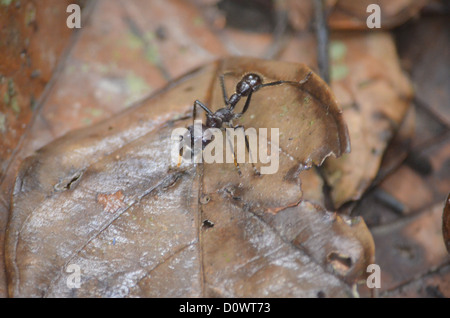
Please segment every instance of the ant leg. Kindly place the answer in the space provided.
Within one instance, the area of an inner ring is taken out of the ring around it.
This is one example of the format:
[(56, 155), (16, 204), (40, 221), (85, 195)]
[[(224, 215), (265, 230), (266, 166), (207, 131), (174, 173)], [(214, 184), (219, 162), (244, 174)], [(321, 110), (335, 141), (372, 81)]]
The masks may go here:
[[(198, 100), (197, 99), (194, 103), (193, 107), (192, 120), (192, 127), (196, 127), (195, 126), (196, 110), (197, 106), (202, 108), (207, 114), (212, 115), (214, 114), (208, 107)], [(193, 136), (190, 137), (193, 139)]]
[[(234, 162), (235, 167), (236, 166), (239, 176), (242, 176), (242, 173), (240, 169), (239, 163), (237, 161), (234, 146), (233, 148), (233, 144), (230, 139), (228, 134), (227, 134), (225, 130), (226, 139), (229, 144), (230, 148), (232, 151), (233, 158)], [(228, 123), (229, 128), (235, 128), (232, 125)]]
[(184, 153), (184, 149), (182, 146), (179, 151), (178, 161), (177, 163), (177, 167), (181, 167), (180, 166), (182, 162), (182, 158)]
[(308, 81), (312, 74), (312, 72), (309, 72), (305, 77), (305, 78), (298, 82), (292, 81), (284, 81), (282, 80), (269, 83), (262, 84), (258, 86), (255, 90), (255, 91), (263, 87), (270, 86), (274, 86), (282, 84), (302, 85)]
[(249, 158), (252, 165), (254, 171), (257, 176), (261, 175), (261, 174), (255, 166), (253, 158), (252, 153), (250, 150), (248, 137), (245, 133), (245, 129), (244, 126), (240, 125), (238, 125), (234, 127), (233, 126), (234, 130), (235, 130), (239, 128), (243, 129), (243, 130), (247, 152), (249, 153)]
[(198, 100), (197, 99), (194, 103), (193, 116), (193, 120), (195, 120), (196, 112), (196, 107), (198, 106), (200, 107), (206, 112), (210, 115), (212, 115), (215, 113), (208, 108), (208, 107)]
[[(188, 156), (190, 152), (191, 162), (192, 162), (193, 153), (192, 150), (192, 145), (193, 141), (189, 132), (191, 127), (188, 127), (188, 132), (183, 135), (179, 135), (179, 143), (180, 141), (179, 148), (180, 146), (179, 151), (177, 166), (178, 168), (182, 164), (183, 158), (185, 154), (185, 147), (188, 147), (186, 148)], [(189, 146), (186, 145), (186, 142), (189, 142)], [(188, 141), (184, 140), (188, 138)]]
[(236, 114), (236, 116), (237, 118), (242, 116), (248, 109), (250, 104), (252, 93), (251, 91), (247, 97), (244, 107), (241, 113)]
[(228, 106), (230, 105), (229, 102), (228, 94), (227, 93), (225, 83), (225, 76), (228, 75), (237, 75), (236, 72), (226, 72), (228, 73), (224, 73), (219, 76), (220, 82), (221, 87), (224, 101), (226, 106)]
[(232, 153), (234, 161), (234, 163), (237, 169), (239, 176), (242, 176), (242, 172), (241, 172), (239, 164), (236, 159), (236, 156), (235, 151), (233, 145), (230, 140), (229, 137), (230, 136), (227, 136), (227, 140), (229, 143), (230, 148), (232, 149)]
[(224, 74), (221, 74), (219, 78), (220, 78), (220, 83), (222, 91), (224, 101), (226, 106), (230, 105), (229, 104), (228, 96), (227, 94), (225, 85), (224, 80)]
[[(195, 140), (195, 133), (194, 133), (196, 130), (195, 126), (195, 122), (197, 106), (202, 108), (207, 114), (212, 115), (214, 114), (208, 107), (198, 100), (195, 100), (193, 107), (192, 118), (192, 126), (188, 127), (191, 133), (190, 135), (191, 159), (192, 160), (194, 156), (194, 152), (195, 144), (194, 146)], [(181, 164), (180, 159), (179, 160), (179, 164)]]

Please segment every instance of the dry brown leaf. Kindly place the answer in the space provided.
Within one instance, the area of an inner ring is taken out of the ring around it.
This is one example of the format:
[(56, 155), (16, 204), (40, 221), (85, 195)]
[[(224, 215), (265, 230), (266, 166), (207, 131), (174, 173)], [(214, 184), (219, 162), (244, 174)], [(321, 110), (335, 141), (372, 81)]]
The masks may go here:
[(366, 20), (373, 11), (367, 12), (368, 5), (375, 4), (380, 7), (381, 25), (381, 29), (390, 29), (400, 25), (418, 14), (423, 7), (430, 1), (428, 0), (398, 0), (394, 1), (388, 0), (362, 0), (358, 1), (346, 0), (338, 0), (329, 17), (329, 24), (332, 29), (350, 30), (356, 29), (363, 30), (368, 30)]
[(381, 269), (381, 293), (396, 289), (427, 273), (432, 269), (436, 269), (443, 265), (448, 264), (449, 257), (443, 242), (441, 229), (442, 211), (442, 204), (436, 204), (418, 215), (402, 219), (385, 226), (371, 228), (374, 238), (376, 246), (376, 261)]
[[(43, 7), (32, 1), (23, 1), (19, 2), (5, 1), (0, 4), (0, 27), (2, 41), (0, 41), (0, 94), (1, 98), (0, 107), (0, 181), (4, 178), (5, 171), (10, 161), (11, 156), (31, 119), (34, 108), (51, 77), (65, 48), (69, 43), (71, 37), (72, 29), (60, 27), (65, 24), (66, 15), (62, 14), (70, 1), (49, 0)], [(46, 6), (54, 10), (45, 10)]]
[[(283, 167), (280, 174), (250, 177), (250, 164), (241, 165), (243, 176), (239, 177), (233, 164), (174, 167), (170, 163), (170, 138), (173, 127), (185, 127), (192, 121), (179, 119), (184, 113), (190, 113), (192, 100), (198, 99), (213, 103), (220, 94), (216, 76), (223, 71), (247, 71), (246, 67), (263, 74), (270, 80), (279, 76), (298, 81), (303, 79), (308, 72), (306, 66), (252, 59), (237, 58), (215, 63), (199, 69), (173, 83), (171, 87), (144, 101), (141, 105), (97, 125), (71, 133), (43, 148), (25, 161), (16, 183), (6, 251), (10, 296), (238, 296), (242, 297), (261, 296), (343, 296), (350, 294), (352, 284), (365, 278), (365, 266), (373, 262), (373, 241), (362, 219), (345, 220), (307, 202), (297, 204), (301, 198), (300, 183), (293, 172), (312, 163), (320, 164), (329, 154), (339, 155), (348, 148), (345, 126), (330, 91), (314, 74), (303, 88), (283, 88), (284, 93), (267, 90), (258, 93), (284, 97), (296, 107), (311, 107), (318, 112), (314, 119), (320, 128), (312, 131), (301, 127), (291, 132), (288, 125), (284, 127), (307, 145), (302, 151), (292, 151), (293, 159), (280, 159), (293, 168)], [(83, 288), (75, 291), (67, 288), (67, 267), (71, 264), (79, 265), (83, 273)], [(279, 101), (259, 100), (254, 96), (262, 113), (262, 124), (274, 114), (279, 117)], [(289, 137), (279, 145), (290, 150)], [(336, 131), (329, 137), (323, 127)], [(304, 104), (307, 96), (309, 105)], [(209, 95), (212, 86), (214, 93)]]
[[(156, 1), (130, 1), (125, 4), (120, 1), (100, 0), (88, 3), (90, 15), (82, 14), (82, 25), (61, 70), (53, 80), (54, 85), (47, 87), (46, 97), (36, 106), (34, 119), (24, 136), (1, 180), (0, 189), (0, 242), (3, 247), (3, 239), (9, 212), (12, 187), (21, 161), (36, 150), (53, 140), (72, 130), (94, 124), (119, 112), (166, 85), (168, 80), (177, 77), (202, 64), (214, 60), (224, 52), (224, 48), (202, 18), (201, 12), (190, 3), (170, 0), (160, 2)], [(36, 17), (40, 21), (42, 12), (58, 14), (58, 19), (48, 18), (49, 25), (39, 24), (41, 30), (46, 32), (45, 40), (30, 38), (30, 47), (39, 52), (44, 48), (48, 54), (43, 56), (54, 62), (58, 53), (50, 54), (53, 41), (59, 46), (63, 44), (63, 36), (55, 35), (56, 32), (66, 32), (70, 30), (65, 25), (67, 14), (63, 1), (56, 1), (58, 5), (50, 5), (52, 10), (44, 10), (46, 3), (38, 3)], [(3, 275), (4, 271), (0, 269), (0, 295), (6, 295), (6, 280)], [(2, 250), (0, 250), (0, 268), (4, 268)], [(29, 109), (29, 99), (27, 99), (22, 114)], [(26, 79), (31, 71), (27, 68), (21, 68), (25, 71)], [(22, 8), (27, 7), (27, 1), (21, 1)], [(38, 78), (34, 78), (41, 85), (45, 84)], [(39, 65), (33, 61), (31, 67)], [(43, 72), (46, 78), (51, 75)], [(20, 3), (16, 1), (10, 7)], [(12, 122), (7, 118), (7, 125)], [(24, 21), (21, 17), (16, 21)], [(51, 26), (56, 22), (59, 26)], [(52, 32), (47, 31), (50, 26)], [(15, 137), (19, 137), (18, 130)]]
[(324, 172), (327, 182), (332, 188), (331, 195), (336, 208), (347, 202), (359, 199), (364, 192), (371, 184), (378, 172), (385, 151), (391, 140), (398, 130), (409, 108), (412, 95), (412, 86), (401, 70), (398, 62), (394, 44), (391, 35), (379, 32), (368, 34), (336, 34), (331, 44), (332, 66), (332, 89), (344, 110), (344, 117), (348, 125), (350, 137), (352, 141), (352, 152), (338, 159), (331, 159), (326, 161)]

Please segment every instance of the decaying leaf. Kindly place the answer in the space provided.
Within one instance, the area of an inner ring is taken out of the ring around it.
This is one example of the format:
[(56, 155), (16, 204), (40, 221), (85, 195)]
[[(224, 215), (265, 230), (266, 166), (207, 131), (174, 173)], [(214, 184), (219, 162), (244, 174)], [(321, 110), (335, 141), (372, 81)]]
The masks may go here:
[(0, 6), (0, 26), (2, 42), (0, 40), (0, 121), (0, 178), (3, 178), (13, 153), (18, 144), (20, 139), (31, 120), (33, 111), (46, 86), (50, 79), (66, 46), (70, 44), (72, 29), (61, 27), (66, 21), (65, 10), (70, 1), (60, 1), (50, 0), (45, 5), (53, 10), (48, 10), (31, 1), (18, 2), (14, 1), (1, 1)]
[[(274, 174), (256, 175), (251, 164), (240, 164), (242, 175), (238, 174), (234, 164), (210, 164), (173, 166), (171, 162), (171, 134), (174, 128), (187, 126), (192, 123), (191, 112), (193, 100), (199, 99), (214, 109), (222, 107), (218, 74), (227, 73), (226, 86), (229, 91), (233, 89), (237, 78), (250, 71), (262, 74), (266, 81), (279, 80), (301, 81), (310, 70), (304, 65), (244, 58), (228, 58), (195, 70), (133, 108), (94, 126), (70, 133), (46, 146), (25, 161), (16, 180), (6, 246), (6, 260), (10, 296), (152, 296), (156, 297), (181, 296), (234, 296), (238, 297), (277, 296), (345, 296), (351, 294), (351, 285), (365, 278), (365, 267), (373, 261), (374, 251), (372, 238), (362, 219), (345, 219), (302, 200), (298, 171), (320, 163), (329, 155), (339, 156), (350, 148), (345, 125), (331, 92), (315, 74), (303, 86), (287, 85), (264, 88), (254, 96), (251, 107), (239, 123), (247, 127), (280, 127), (280, 171)], [(81, 269), (81, 289), (71, 289), (67, 287), (68, 268), (73, 263)], [(282, 116), (288, 116), (290, 121), (280, 121)]]
[(430, 272), (430, 268), (435, 269), (449, 263), (449, 257), (443, 242), (441, 229), (442, 211), (442, 202), (427, 208), (423, 213), (413, 216), (407, 219), (402, 219), (386, 226), (372, 227), (371, 229), (376, 245), (376, 260), (381, 269), (381, 293), (396, 289)]
[[(297, 160), (305, 167), (310, 168), (312, 164), (321, 165), (324, 159), (331, 155), (338, 157), (346, 152), (350, 152), (350, 143), (346, 126), (343, 120), (342, 112), (338, 107), (334, 96), (329, 87), (315, 73), (300, 87), (286, 84), (264, 88), (264, 92), (259, 92), (252, 99), (252, 106), (245, 115), (237, 122), (245, 127), (276, 127), (280, 129), (280, 137), (279, 144), (283, 151), (288, 153)], [(272, 67), (272, 62), (265, 62), (257, 59), (241, 58), (236, 60), (230, 59), (230, 63), (224, 63), (224, 73), (229, 74), (229, 78), (235, 82), (243, 73), (254, 72), (262, 74), (265, 82), (275, 81), (281, 79), (288, 81), (300, 82), (306, 78), (311, 70), (307, 66), (295, 67), (290, 63), (277, 63), (276, 67)], [(212, 101), (219, 103), (219, 93)]]
[(349, 132), (352, 143), (352, 153), (337, 159), (327, 160), (324, 171), (327, 182), (332, 188), (331, 195), (336, 208), (349, 201), (357, 200), (372, 183), (377, 174), (386, 149), (394, 136), (398, 132), (410, 106), (413, 93), (411, 84), (400, 68), (397, 59), (397, 55), (392, 37), (387, 33), (380, 32), (366, 36), (362, 34), (355, 35), (341, 34), (336, 36), (331, 44), (332, 68), (332, 88), (344, 110), (344, 116), (349, 128)]
[(377, 5), (380, 9), (380, 27), (384, 29), (389, 29), (398, 26), (417, 15), (420, 11), (430, 0), (404, 0), (400, 1), (378, 0), (363, 0), (359, 1), (345, 0), (337, 0), (329, 18), (329, 24), (331, 28), (336, 29), (346, 30), (350, 29), (367, 30), (367, 24), (366, 22), (370, 15), (375, 12), (373, 8), (368, 6), (373, 5)]
[[(4, 132), (14, 137), (13, 144), (21, 138), (20, 146), (15, 149), (13, 160), (1, 162), (7, 168), (3, 173), (0, 181), (0, 245), (4, 247), (4, 239), (10, 208), (10, 201), (13, 185), (21, 162), (36, 150), (69, 131), (95, 124), (125, 109), (135, 102), (165, 86), (167, 82), (205, 63), (215, 60), (226, 51), (207, 23), (201, 23), (202, 12), (190, 2), (171, 0), (161, 1), (133, 1), (125, 3), (118, 1), (82, 1), (87, 4), (82, 14), (82, 28), (78, 31), (69, 53), (60, 60), (65, 64), (52, 80), (53, 85), (47, 86), (44, 97), (40, 99), (36, 89), (34, 98), (20, 98), (21, 113), (18, 119), (12, 111), (6, 116), (0, 115), (0, 134)], [(26, 74), (23, 79), (30, 82), (14, 81), (14, 91), (22, 93), (33, 82), (42, 87), (52, 74), (33, 57), (37, 49), (52, 64), (59, 58), (57, 52), (53, 52), (53, 45), (63, 48), (64, 38), (59, 32), (66, 34), (72, 32), (65, 25), (68, 14), (66, 10), (69, 1), (52, 0), (36, 3), (32, 1), (4, 1), (8, 8), (1, 5), (0, 16), (5, 12), (7, 19), (0, 18), (1, 23), (12, 19), (28, 32), (33, 31), (43, 34), (44, 39), (27, 34), (23, 41), (18, 41), (18, 48), (2, 42), (8, 48), (2, 53), (9, 54), (15, 50), (11, 55), (26, 67), (13, 63), (1, 63), (0, 68), (11, 66), (15, 76)], [(3, 249), (0, 249), (0, 297), (7, 296)], [(37, 20), (27, 26), (23, 15), (17, 19), (6, 11), (16, 11), (20, 10), (33, 9), (28, 11)], [(31, 116), (31, 101), (34, 111), (34, 119), (26, 133), (22, 137), (23, 122), (16, 121), (26, 114), (28, 120)], [(4, 147), (1, 156), (9, 157), (13, 152)], [(5, 68), (1, 74), (9, 76), (10, 71)], [(4, 136), (0, 143), (10, 141), (9, 137)], [(7, 85), (0, 85), (2, 96)], [(27, 47), (25, 58), (20, 52)], [(29, 39), (30, 46), (24, 45), (25, 39)], [(39, 69), (41, 73), (35, 71), (32, 76), (33, 69)], [(1, 28), (5, 33), (8, 28)]]

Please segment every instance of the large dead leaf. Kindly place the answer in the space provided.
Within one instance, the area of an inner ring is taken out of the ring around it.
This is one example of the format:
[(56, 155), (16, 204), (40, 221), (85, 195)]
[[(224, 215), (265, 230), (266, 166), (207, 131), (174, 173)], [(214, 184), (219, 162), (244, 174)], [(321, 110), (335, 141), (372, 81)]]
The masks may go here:
[[(73, 41), (72, 29), (64, 27), (67, 17), (66, 9), (68, 4), (75, 1), (65, 1), (51, 0), (38, 2), (26, 0), (22, 1), (0, 1), (0, 142), (0, 246), (4, 246), (4, 234), (8, 217), (8, 207), (11, 190), (16, 170), (12, 171), (11, 167), (17, 167), (17, 154), (24, 138), (26, 132), (32, 124), (34, 115), (41, 99), (47, 94), (52, 83), (51, 79), (53, 75), (58, 73), (62, 61)], [(6, 296), (6, 280), (4, 270), (0, 270), (0, 297)], [(3, 248), (0, 248), (0, 268), (4, 268)]]
[(388, 225), (371, 228), (376, 245), (377, 263), (381, 269), (381, 284), (380, 293), (385, 293), (389, 291), (394, 290), (430, 272), (430, 268), (435, 269), (447, 264), (449, 264), (450, 259), (442, 239), (441, 225), (442, 215), (442, 202), (427, 208), (423, 213), (399, 220)]
[[(0, 130), (14, 137), (14, 143), (21, 139), (19, 146), (14, 151), (14, 156), (8, 164), (0, 183), (0, 244), (3, 246), (13, 184), (21, 162), (36, 150), (71, 130), (95, 124), (125, 109), (135, 102), (165, 86), (171, 80), (204, 63), (217, 59), (225, 50), (208, 25), (202, 19), (202, 12), (191, 3), (174, 0), (158, 1), (129, 1), (125, 4), (121, 1), (100, 0), (88, 2), (86, 8), (89, 15), (82, 14), (82, 27), (74, 38), (70, 52), (61, 59), (63, 63), (41, 99), (36, 93), (33, 120), (22, 137), (20, 129), (8, 129), (13, 125), (23, 130), (22, 116), (26, 114), (30, 120), (29, 103), (32, 99), (27, 97), (19, 99), (21, 112), (18, 118), (12, 111), (6, 116), (0, 115)], [(45, 39), (30, 36), (29, 55), (33, 62), (15, 73), (18, 77), (24, 75), (23, 81), (29, 79), (33, 68), (40, 68), (42, 77), (33, 76), (32, 83), (43, 86), (42, 78), (48, 79), (50, 74), (44, 66), (35, 62), (32, 51), (43, 52), (42, 56), (54, 64), (57, 54), (53, 52), (52, 45), (62, 46), (64, 37), (57, 32), (70, 32), (68, 28), (59, 28), (64, 24), (68, 14), (62, 1), (50, 6), (53, 10), (44, 10), (45, 3), (30, 7), (30, 1), (13, 1), (7, 10), (16, 10), (19, 5), (21, 10), (37, 8), (36, 12), (30, 10), (32, 18), (36, 18), (39, 28), (35, 30), (33, 22), (28, 26), (21, 24), (26, 18), (15, 19), (13, 15), (9, 15), (5, 22), (10, 19), (27, 30), (44, 31), (42, 35)], [(0, 269), (0, 296), (6, 296), (6, 284), (5, 271)], [(21, 81), (14, 84), (15, 92), (21, 92), (31, 84)], [(18, 60), (22, 61), (20, 51), (23, 47), (19, 40), (19, 48), (15, 48)], [(3, 249), (0, 249), (0, 268), (4, 268)], [(44, 12), (51, 15), (58, 14), (59, 19), (40, 16)], [(7, 87), (7, 81), (0, 87), (3, 97)], [(2, 66), (20, 67), (15, 63), (7, 63)], [(11, 47), (3, 53), (10, 54)], [(5, 155), (10, 151), (3, 147)], [(0, 143), (9, 141), (1, 139)], [(23, 108), (20, 101), (25, 103)]]
[(349, 128), (350, 137), (352, 141), (352, 153), (335, 160), (327, 160), (324, 171), (327, 182), (332, 188), (331, 195), (336, 207), (353, 200), (358, 200), (372, 183), (378, 172), (385, 152), (394, 135), (398, 132), (410, 106), (410, 102), (413, 94), (411, 84), (400, 68), (393, 40), (388, 33), (379, 32), (368, 34), (336, 34), (331, 44), (332, 68), (332, 88), (344, 110), (344, 116)]
[[(304, 65), (239, 58), (231, 58), (199, 69), (173, 83), (170, 87), (120, 115), (94, 126), (71, 133), (43, 148), (25, 161), (17, 178), (7, 239), (6, 256), (10, 296), (23, 296), (257, 296), (343, 296), (351, 294), (350, 285), (363, 279), (366, 265), (373, 262), (373, 241), (362, 219), (345, 220), (307, 202), (301, 202), (300, 182), (295, 171), (321, 162), (331, 154), (338, 156), (348, 149), (348, 141), (343, 121), (330, 91), (317, 76), (313, 75), (303, 87), (289, 87), (266, 88), (256, 95), (251, 107), (259, 112), (245, 124), (267, 124), (280, 125), (280, 113), (289, 113), (290, 121), (279, 129), (287, 139), (279, 141), (282, 151), (280, 171), (273, 175), (256, 176), (249, 164), (242, 164), (242, 177), (237, 173), (233, 164), (172, 167), (170, 159), (170, 140), (173, 127), (186, 127), (192, 120), (177, 119), (191, 111), (193, 101), (198, 98), (213, 107), (220, 93), (217, 78), (224, 71), (259, 72), (267, 79), (302, 80), (309, 71)], [(82, 269), (81, 289), (71, 289), (66, 286), (69, 264), (77, 264)], [(307, 118), (302, 121), (302, 115), (313, 116), (314, 126)], [(290, 137), (303, 144), (298, 150)], [(286, 103), (287, 112), (283, 108), (281, 102)]]
[[(11, 156), (31, 119), (34, 108), (57, 65), (61, 55), (70, 41), (72, 30), (60, 25), (65, 25), (66, 16), (65, 10), (70, 1), (59, 1), (51, 0), (40, 6), (32, 1), (1, 1), (0, 6), (0, 30), (1, 34), (0, 49), (0, 146), (2, 150), (0, 154), (0, 181), (4, 178), (5, 171), (10, 161)], [(53, 8), (47, 11), (46, 8)]]

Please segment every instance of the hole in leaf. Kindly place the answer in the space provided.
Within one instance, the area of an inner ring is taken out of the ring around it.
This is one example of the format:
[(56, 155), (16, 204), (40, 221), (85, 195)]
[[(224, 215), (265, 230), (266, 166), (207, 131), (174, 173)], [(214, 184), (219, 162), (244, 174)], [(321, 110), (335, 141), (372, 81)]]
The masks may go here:
[(352, 265), (352, 261), (350, 257), (345, 255), (340, 254), (340, 253), (333, 252), (328, 255), (328, 260), (336, 271), (340, 273), (344, 274), (350, 269)]
[(207, 229), (210, 228), (214, 227), (214, 223), (207, 219), (206, 218), (203, 222), (203, 227)]
[(63, 180), (54, 186), (54, 189), (57, 191), (64, 191), (69, 190), (74, 188), (80, 179), (83, 173), (82, 171), (79, 171), (74, 174), (73, 175), (63, 179)]
[(210, 196), (208, 195), (203, 195), (200, 200), (200, 203), (203, 204), (207, 204), (210, 200)]

